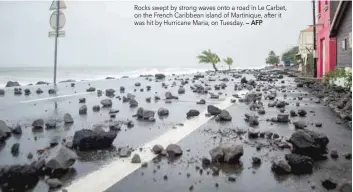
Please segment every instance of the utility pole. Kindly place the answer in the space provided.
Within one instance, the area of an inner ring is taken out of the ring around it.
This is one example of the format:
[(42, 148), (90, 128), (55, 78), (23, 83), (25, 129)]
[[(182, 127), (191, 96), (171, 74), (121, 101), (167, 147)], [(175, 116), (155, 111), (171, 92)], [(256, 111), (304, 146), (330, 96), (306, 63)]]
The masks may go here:
[(316, 19), (315, 4), (315, 0), (312, 0), (313, 12), (313, 58), (314, 64), (313, 62), (314, 66), (314, 75), (313, 75), (315, 79), (317, 76), (317, 62), (316, 45)]
[(56, 82), (57, 64), (57, 58), (58, 46), (57, 48), (58, 42), (58, 37), (63, 37), (65, 36), (65, 32), (64, 30), (60, 30), (64, 27), (66, 20), (66, 18), (63, 12), (59, 11), (62, 9), (66, 9), (66, 5), (64, 1), (62, 0), (53, 0), (49, 10), (51, 10), (53, 11), (50, 17), (50, 25), (53, 30), (54, 31), (49, 31), (49, 37), (54, 37), (55, 39), (54, 52), (54, 73), (53, 80), (54, 86), (56, 86)]
[[(56, 23), (55, 36), (55, 40), (54, 57), (54, 76), (53, 83), (54, 81), (54, 86), (56, 86), (56, 78), (57, 62), (57, 50), (58, 36), (59, 20), (59, 14), (56, 14)], [(57, 3), (56, 8), (56, 12), (59, 13), (60, 5), (60, 1), (58, 0), (55, 2)]]

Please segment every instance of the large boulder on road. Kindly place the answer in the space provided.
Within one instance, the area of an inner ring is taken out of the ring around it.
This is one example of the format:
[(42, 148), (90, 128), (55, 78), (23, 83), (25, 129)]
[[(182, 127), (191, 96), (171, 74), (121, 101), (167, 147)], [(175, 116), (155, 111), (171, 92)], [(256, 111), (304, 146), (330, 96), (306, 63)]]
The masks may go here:
[(241, 83), (244, 83), (245, 84), (249, 82), (247, 80), (246, 77), (243, 77), (242, 79), (241, 77)]
[(220, 121), (231, 121), (232, 119), (232, 117), (227, 110), (222, 110), (220, 114), (218, 116)]
[(248, 92), (245, 96), (245, 101), (248, 102), (254, 102), (262, 97), (261, 96), (259, 93), (253, 92)]
[(315, 157), (320, 156), (325, 153), (326, 153), (326, 147), (329, 142), (329, 140), (326, 135), (316, 132), (304, 129), (303, 130), (299, 130), (291, 135), (289, 141), (293, 146), (293, 152), (298, 154), (305, 155), (311, 157)]
[(151, 110), (143, 110), (143, 119), (148, 120), (152, 118), (154, 118), (155, 112)]
[(247, 114), (247, 113), (243, 116), (245, 116), (245, 121), (247, 122), (252, 126), (257, 126), (259, 123), (258, 116), (257, 116), (253, 114)]
[(171, 92), (166, 92), (165, 95), (166, 99), (178, 99), (178, 97), (177, 96), (173, 96)]
[(281, 159), (282, 160), (277, 160), (273, 162), (272, 163), (271, 170), (277, 174), (287, 174), (291, 172), (291, 167), (285, 160)]
[(198, 110), (192, 109), (188, 111), (186, 115), (187, 115), (187, 118), (198, 116), (200, 113)]
[(291, 166), (292, 173), (297, 174), (303, 174), (312, 173), (313, 165), (313, 159), (307, 156), (295, 154), (287, 154), (286, 153), (285, 158), (290, 166)]
[(97, 88), (91, 87), (85, 90), (88, 92), (94, 92), (96, 89)]
[(152, 118), (154, 118), (155, 112), (151, 110), (146, 110), (141, 107), (139, 107), (137, 111), (137, 115), (136, 113), (138, 119), (143, 119), (148, 120)]
[(220, 109), (217, 107), (213, 105), (208, 105), (207, 108), (208, 113), (212, 115), (217, 115), (221, 114), (221, 109)]
[(112, 105), (112, 100), (110, 99), (103, 99), (101, 102), (101, 103), (103, 106), (104, 107), (111, 107)]
[(152, 151), (156, 154), (160, 154), (164, 149), (165, 148), (161, 145), (157, 144), (153, 146)]
[(277, 115), (277, 122), (285, 123), (289, 122), (289, 114), (283, 113), (281, 113)]
[(224, 154), (224, 162), (229, 163), (235, 163), (239, 162), (240, 157), (244, 154), (243, 145), (238, 145), (232, 144), (230, 145), (225, 145), (221, 147)]
[(25, 191), (28, 189), (32, 188), (36, 185), (39, 180), (38, 174), (35, 168), (27, 164), (23, 165), (0, 166), (0, 184), (1, 185), (3, 190), (10, 191)]
[(63, 119), (64, 119), (64, 123), (67, 124), (73, 123), (74, 121), (71, 115), (72, 114), (66, 113), (65, 112)]
[(184, 94), (185, 92), (185, 88), (184, 87), (180, 87), (178, 90), (179, 95), (180, 94)]
[(293, 124), (296, 129), (303, 129), (307, 126), (306, 125), (304, 121), (297, 121), (293, 122)]
[(169, 110), (165, 108), (159, 108), (157, 114), (158, 112), (158, 116), (165, 116), (169, 115)]
[(212, 161), (217, 162), (221, 162), (233, 164), (231, 163), (238, 163), (241, 156), (244, 154), (243, 145), (233, 144), (227, 144), (225, 145), (219, 146), (212, 149), (209, 152), (211, 156)]
[(4, 121), (0, 120), (0, 143), (4, 142), (5, 140), (11, 136), (11, 131), (10, 129)]
[(129, 100), (129, 104), (131, 108), (137, 107), (138, 106), (138, 102), (133, 98)]
[(276, 106), (278, 108), (284, 108), (286, 106), (286, 102), (284, 101), (277, 101)]
[(222, 162), (224, 157), (224, 155), (223, 151), (221, 147), (216, 147), (214, 148), (209, 151), (212, 161), (217, 162)]
[(105, 91), (106, 95), (106, 96), (111, 97), (109, 96), (114, 96), (115, 94), (114, 95), (115, 91), (114, 89), (108, 89)]
[(169, 156), (178, 156), (182, 155), (183, 152), (179, 145), (173, 144), (169, 144), (166, 148), (166, 150)]
[(87, 106), (86, 105), (82, 105), (79, 109), (79, 114), (82, 115), (87, 114)]
[(61, 147), (56, 155), (49, 159), (46, 164), (45, 167), (51, 170), (65, 170), (69, 168), (75, 163), (77, 159), (77, 155), (72, 151), (69, 149), (65, 147)]
[(117, 135), (117, 132), (113, 131), (107, 132), (96, 132), (92, 130), (85, 129), (81, 129), (83, 130), (76, 131), (74, 135), (73, 142), (73, 148), (75, 148), (81, 150), (87, 150), (102, 149), (110, 147), (115, 139)]
[(35, 119), (37, 120), (33, 121), (32, 126), (34, 128), (43, 128), (44, 126), (44, 120), (42, 119)]

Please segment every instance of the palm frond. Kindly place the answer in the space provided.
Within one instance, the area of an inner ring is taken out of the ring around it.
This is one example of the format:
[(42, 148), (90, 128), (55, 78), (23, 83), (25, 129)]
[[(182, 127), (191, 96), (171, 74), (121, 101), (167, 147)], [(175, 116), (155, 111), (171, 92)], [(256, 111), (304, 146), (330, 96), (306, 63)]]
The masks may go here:
[(233, 59), (229, 57), (227, 57), (227, 58), (223, 60), (226, 64), (231, 65), (233, 64)]
[(204, 50), (201, 55), (197, 56), (197, 58), (199, 61), (199, 63), (210, 63), (215, 64), (219, 62), (220, 60), (218, 56), (216, 54), (212, 53), (210, 49), (206, 50)]

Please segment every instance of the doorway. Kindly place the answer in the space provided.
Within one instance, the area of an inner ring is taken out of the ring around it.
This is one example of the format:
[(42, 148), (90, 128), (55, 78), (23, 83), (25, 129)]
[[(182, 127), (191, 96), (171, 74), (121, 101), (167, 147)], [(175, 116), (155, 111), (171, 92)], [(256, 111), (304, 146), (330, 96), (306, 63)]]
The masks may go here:
[(321, 42), (321, 60), (322, 72), (322, 76), (325, 76), (327, 70), (326, 67), (327, 69), (326, 62), (326, 48), (325, 39), (322, 39)]

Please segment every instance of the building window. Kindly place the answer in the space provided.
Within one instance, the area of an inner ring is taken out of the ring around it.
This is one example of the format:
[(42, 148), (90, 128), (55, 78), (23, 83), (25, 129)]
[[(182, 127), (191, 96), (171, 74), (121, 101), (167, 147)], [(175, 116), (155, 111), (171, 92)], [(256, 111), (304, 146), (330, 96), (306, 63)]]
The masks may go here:
[(348, 41), (346, 37), (344, 40), (343, 39), (341, 43), (342, 45), (341, 44), (342, 50), (347, 50), (348, 46)]
[(305, 40), (305, 44), (313, 44), (313, 36), (311, 35), (307, 35)]

